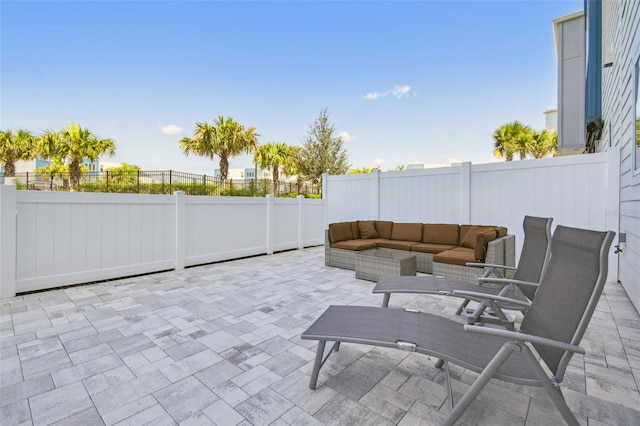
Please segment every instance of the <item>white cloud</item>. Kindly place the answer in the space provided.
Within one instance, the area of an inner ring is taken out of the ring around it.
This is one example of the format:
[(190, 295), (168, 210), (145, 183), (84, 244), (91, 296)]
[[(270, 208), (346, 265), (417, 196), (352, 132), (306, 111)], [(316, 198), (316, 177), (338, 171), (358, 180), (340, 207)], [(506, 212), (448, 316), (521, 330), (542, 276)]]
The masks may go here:
[(163, 134), (170, 135), (175, 135), (182, 132), (183, 130), (182, 128), (176, 125), (172, 124), (171, 125), (161, 126), (160, 125), (160, 129)]
[(365, 95), (364, 98), (366, 100), (376, 100), (379, 98), (386, 97), (390, 95), (399, 98), (409, 95), (410, 91), (411, 91), (411, 87), (407, 85), (398, 85), (393, 87), (393, 89), (387, 91), (382, 93), (378, 92), (372, 92)]
[(400, 98), (407, 95), (411, 89), (411, 87), (407, 85), (402, 85), (404, 86), (394, 86), (393, 90), (392, 91), (393, 96)]
[(349, 133), (349, 132), (344, 131), (340, 131), (338, 134), (338, 137), (342, 139), (343, 142), (350, 142), (352, 141), (352, 137)]

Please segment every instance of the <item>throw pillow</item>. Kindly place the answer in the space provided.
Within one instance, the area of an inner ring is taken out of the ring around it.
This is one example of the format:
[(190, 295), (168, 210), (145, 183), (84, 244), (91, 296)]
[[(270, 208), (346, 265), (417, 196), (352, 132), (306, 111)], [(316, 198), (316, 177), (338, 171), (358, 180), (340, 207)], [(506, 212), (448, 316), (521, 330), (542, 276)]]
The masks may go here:
[(484, 227), (480, 226), (471, 226), (467, 231), (460, 243), (460, 246), (468, 248), (475, 249), (477, 236), (479, 234), (487, 231), (489, 228)]
[(477, 234), (475, 247), (474, 252), (474, 257), (477, 262), (484, 262), (486, 258), (487, 248), (488, 242), (492, 241), (497, 238), (497, 232), (495, 229), (491, 229), (484, 232)]
[(374, 223), (369, 221), (358, 221), (358, 226), (361, 238), (366, 239), (371, 239), (379, 237), (374, 224)]

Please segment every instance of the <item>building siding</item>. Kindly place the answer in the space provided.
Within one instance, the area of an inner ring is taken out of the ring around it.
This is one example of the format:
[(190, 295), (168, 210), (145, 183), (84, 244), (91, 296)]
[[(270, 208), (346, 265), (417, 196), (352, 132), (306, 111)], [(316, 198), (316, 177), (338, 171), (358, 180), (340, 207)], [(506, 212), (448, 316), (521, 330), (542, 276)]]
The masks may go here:
[(618, 277), (636, 308), (640, 311), (640, 171), (634, 171), (632, 162), (635, 145), (634, 87), (635, 65), (640, 55), (640, 3), (636, 0), (602, 1), (602, 63), (612, 62), (612, 66), (602, 70), (602, 109), (605, 126), (599, 150), (605, 150), (611, 147), (620, 147), (620, 205), (619, 212), (609, 212), (620, 216), (620, 233), (626, 233), (626, 242), (619, 256), (619, 270)]

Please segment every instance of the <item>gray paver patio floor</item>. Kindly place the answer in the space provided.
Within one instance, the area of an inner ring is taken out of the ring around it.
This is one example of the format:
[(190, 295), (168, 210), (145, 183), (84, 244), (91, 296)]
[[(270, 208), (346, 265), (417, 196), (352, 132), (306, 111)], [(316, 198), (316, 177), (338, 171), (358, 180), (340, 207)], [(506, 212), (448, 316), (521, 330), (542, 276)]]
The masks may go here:
[[(324, 250), (319, 247), (150, 275), (38, 293), (0, 300), (0, 424), (5, 425), (34, 424), (100, 425), (177, 424), (184, 425), (351, 424), (401, 425), (438, 424), (448, 410), (442, 372), (433, 367), (434, 361), (425, 355), (348, 343), (332, 356), (321, 372), (317, 391), (308, 390), (309, 376), (317, 342), (300, 340), (300, 333), (331, 304), (381, 305), (382, 296), (370, 294), (374, 283), (355, 279), (354, 272), (324, 266)], [(573, 357), (562, 388), (569, 405), (583, 425), (640, 424), (640, 319), (620, 285), (611, 283), (607, 287), (583, 342), (587, 355)], [(512, 425), (562, 424), (559, 413), (541, 390), (497, 382), (491, 382), (463, 417), (461, 424)], [(454, 315), (458, 299), (398, 294), (391, 299), (391, 306), (410, 306), (460, 320)], [(452, 365), (456, 397), (465, 391), (476, 374)]]

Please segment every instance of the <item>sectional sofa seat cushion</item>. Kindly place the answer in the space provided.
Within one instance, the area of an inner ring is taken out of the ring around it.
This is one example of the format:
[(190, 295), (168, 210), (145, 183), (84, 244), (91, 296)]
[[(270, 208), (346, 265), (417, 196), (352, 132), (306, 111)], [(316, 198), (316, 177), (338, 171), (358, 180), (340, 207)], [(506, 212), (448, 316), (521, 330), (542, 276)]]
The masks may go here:
[(411, 251), (425, 253), (436, 254), (441, 252), (447, 250), (458, 247), (457, 245), (438, 244), (428, 243), (418, 243), (411, 246)]
[(476, 262), (474, 250), (462, 247), (457, 247), (452, 249), (444, 251), (435, 255), (433, 258), (433, 262), (452, 264), (463, 266), (466, 266), (466, 263), (471, 262)]
[(459, 224), (423, 224), (423, 233), (422, 242), (429, 244), (439, 244), (451, 246), (458, 246), (459, 242)]
[(401, 250), (405, 250), (409, 251), (413, 248), (411, 247), (417, 243), (412, 241), (392, 240), (379, 240), (377, 243), (378, 247), (388, 248), (392, 249)]
[(378, 238), (379, 235), (375, 227), (375, 221), (359, 221), (357, 222), (360, 235), (361, 239), (371, 239)]
[(358, 239), (356, 240), (348, 240), (336, 242), (331, 245), (332, 248), (336, 248), (355, 251), (359, 251), (378, 248), (375, 241), (366, 239)]

